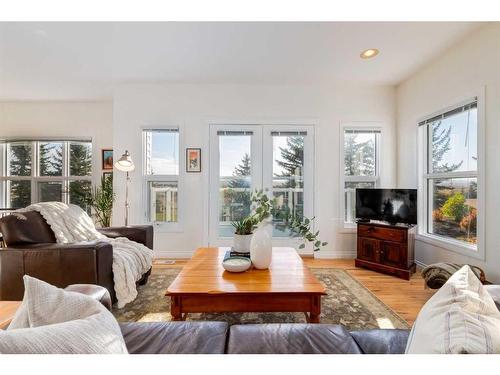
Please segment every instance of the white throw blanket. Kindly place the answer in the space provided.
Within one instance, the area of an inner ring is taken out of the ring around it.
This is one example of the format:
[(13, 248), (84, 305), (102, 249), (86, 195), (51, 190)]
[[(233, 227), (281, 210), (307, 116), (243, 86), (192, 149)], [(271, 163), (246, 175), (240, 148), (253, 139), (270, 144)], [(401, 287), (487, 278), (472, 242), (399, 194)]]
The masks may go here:
[(117, 239), (109, 238), (97, 231), (93, 222), (86, 212), (78, 206), (72, 204), (68, 205), (60, 202), (44, 202), (31, 205), (19, 211), (38, 211), (44, 218), (53, 231), (56, 237), (57, 243), (72, 243), (85, 241), (98, 240), (106, 242), (111, 244), (113, 248), (113, 264), (114, 286), (118, 303), (118, 308), (122, 308), (137, 297), (136, 281), (152, 267), (153, 252), (145, 246), (123, 237), (115, 238)]

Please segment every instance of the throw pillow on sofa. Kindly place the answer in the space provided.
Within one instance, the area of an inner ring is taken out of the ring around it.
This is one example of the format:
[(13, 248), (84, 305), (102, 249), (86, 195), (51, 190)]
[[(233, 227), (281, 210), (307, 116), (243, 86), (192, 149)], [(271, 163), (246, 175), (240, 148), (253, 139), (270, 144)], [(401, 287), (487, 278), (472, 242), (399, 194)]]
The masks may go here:
[(25, 293), (23, 301), (6, 331), (0, 331), (0, 353), (45, 354), (109, 354), (127, 353), (125, 343), (119, 326), (115, 318), (102, 304), (90, 297), (79, 293), (64, 291), (40, 280), (24, 275)]
[(430, 298), (419, 313), (411, 331), (407, 344), (406, 353), (413, 354), (447, 354), (474, 353), (481, 354), (500, 353), (500, 314), (493, 300), (469, 266), (464, 266), (451, 277), (436, 294)]

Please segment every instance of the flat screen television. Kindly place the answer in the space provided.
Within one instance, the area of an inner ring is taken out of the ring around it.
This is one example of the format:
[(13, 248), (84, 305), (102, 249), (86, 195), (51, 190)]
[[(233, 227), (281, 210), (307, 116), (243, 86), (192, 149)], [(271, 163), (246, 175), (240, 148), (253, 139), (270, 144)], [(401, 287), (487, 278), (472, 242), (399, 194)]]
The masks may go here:
[(363, 221), (372, 220), (384, 221), (393, 224), (397, 223), (412, 224), (417, 224), (417, 189), (381, 189), (373, 188), (371, 189), (356, 189), (356, 219)]

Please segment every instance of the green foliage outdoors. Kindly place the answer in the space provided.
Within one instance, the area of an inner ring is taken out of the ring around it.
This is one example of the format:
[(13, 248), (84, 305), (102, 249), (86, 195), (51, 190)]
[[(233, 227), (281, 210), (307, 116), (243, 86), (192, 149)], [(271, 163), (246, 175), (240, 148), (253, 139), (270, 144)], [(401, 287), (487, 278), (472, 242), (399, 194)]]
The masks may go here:
[(468, 210), (468, 206), (465, 204), (466, 200), (465, 196), (460, 192), (456, 192), (448, 198), (444, 204), (441, 209), (443, 215), (447, 217), (453, 218), (456, 222), (460, 222), (465, 215), (467, 214)]

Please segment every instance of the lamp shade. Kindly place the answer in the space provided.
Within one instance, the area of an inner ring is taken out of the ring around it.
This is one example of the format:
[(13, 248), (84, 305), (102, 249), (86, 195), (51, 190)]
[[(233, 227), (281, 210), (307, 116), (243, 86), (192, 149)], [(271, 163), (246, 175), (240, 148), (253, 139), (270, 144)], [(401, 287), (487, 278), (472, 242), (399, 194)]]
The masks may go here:
[(125, 150), (125, 152), (114, 164), (117, 169), (124, 172), (129, 172), (134, 170), (135, 166), (129, 152)]

